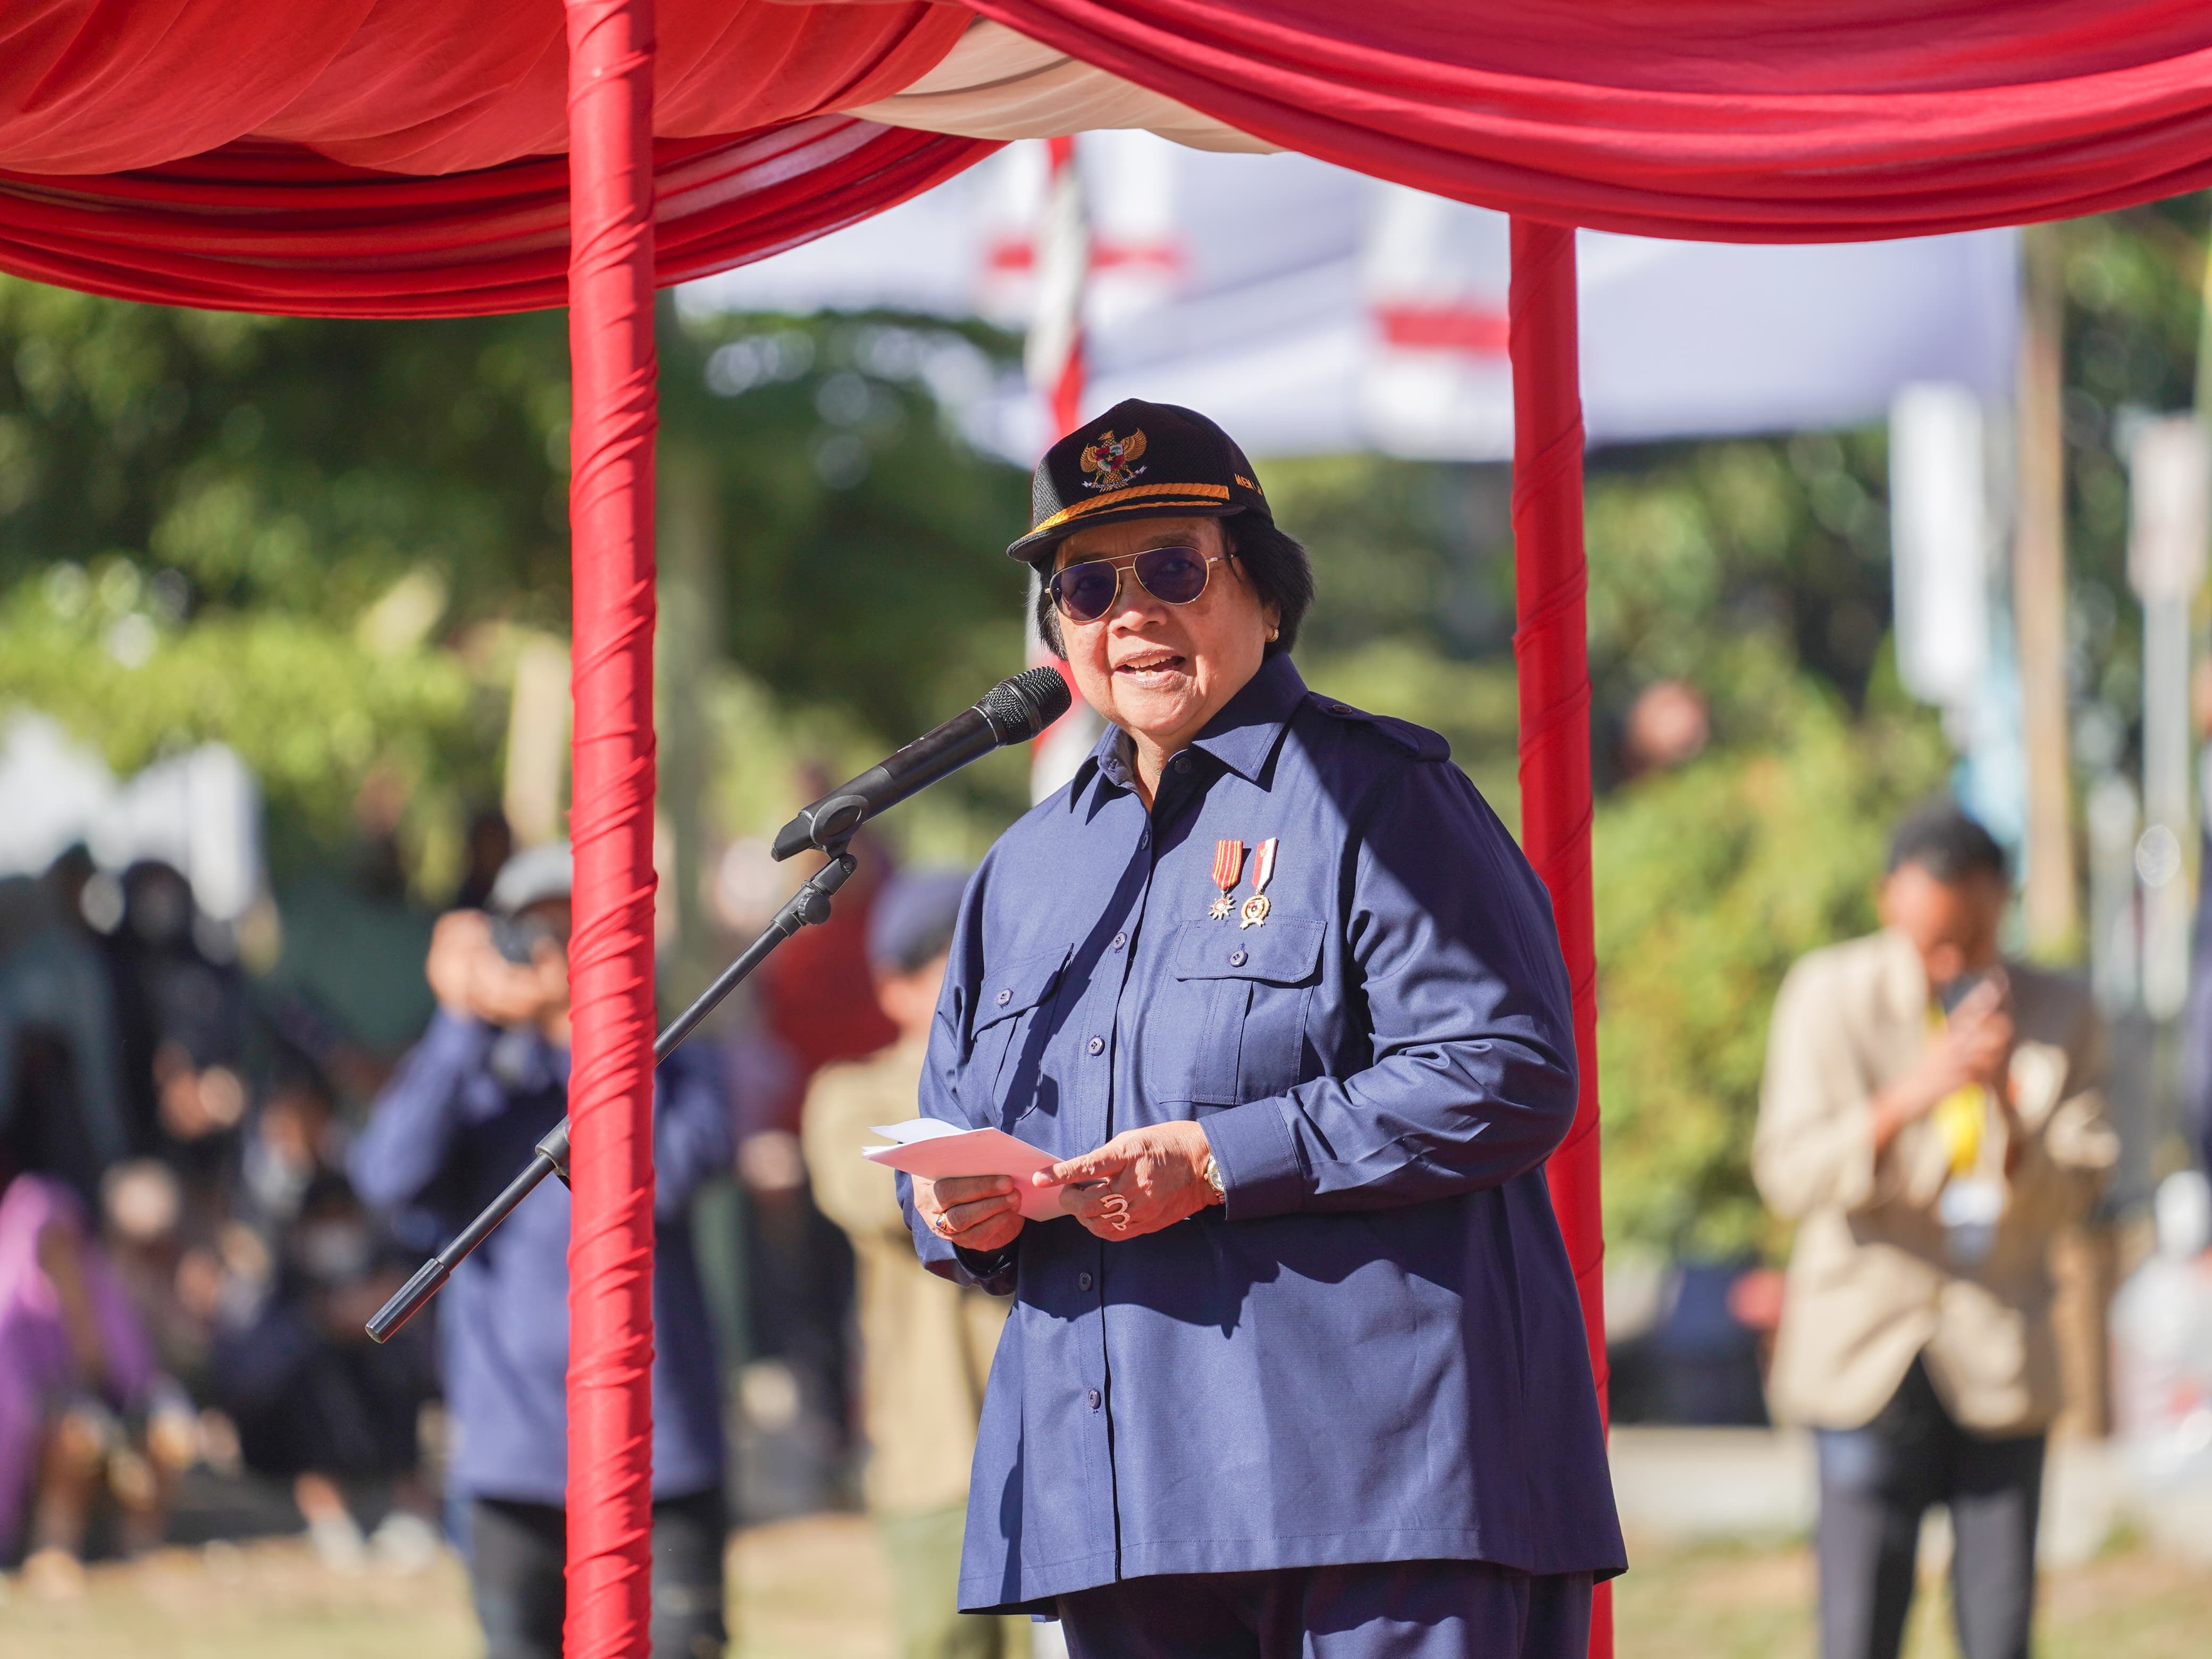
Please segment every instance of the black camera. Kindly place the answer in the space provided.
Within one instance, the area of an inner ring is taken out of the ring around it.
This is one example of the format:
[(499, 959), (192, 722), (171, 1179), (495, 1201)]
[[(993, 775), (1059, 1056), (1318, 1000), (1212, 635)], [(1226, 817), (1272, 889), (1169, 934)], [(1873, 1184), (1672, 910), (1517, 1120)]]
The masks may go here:
[(491, 939), (499, 954), (508, 962), (521, 966), (530, 966), (535, 962), (538, 945), (542, 942), (559, 945), (561, 942), (555, 930), (541, 919), (526, 915), (516, 916), (493, 916), (490, 921)]

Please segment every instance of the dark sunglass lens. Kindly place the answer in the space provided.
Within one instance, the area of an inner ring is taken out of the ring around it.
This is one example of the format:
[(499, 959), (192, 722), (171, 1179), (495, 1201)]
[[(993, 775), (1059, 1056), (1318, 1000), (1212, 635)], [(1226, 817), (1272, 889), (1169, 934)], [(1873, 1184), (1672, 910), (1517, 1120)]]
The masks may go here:
[(1062, 611), (1073, 620), (1082, 623), (1097, 620), (1112, 606), (1117, 586), (1117, 573), (1110, 562), (1095, 562), (1066, 566), (1054, 577), (1054, 598)]
[(1134, 564), (1137, 574), (1146, 589), (1164, 602), (1178, 605), (1188, 604), (1197, 599), (1206, 586), (1208, 566), (1195, 549), (1177, 547), (1152, 549), (1138, 556)]

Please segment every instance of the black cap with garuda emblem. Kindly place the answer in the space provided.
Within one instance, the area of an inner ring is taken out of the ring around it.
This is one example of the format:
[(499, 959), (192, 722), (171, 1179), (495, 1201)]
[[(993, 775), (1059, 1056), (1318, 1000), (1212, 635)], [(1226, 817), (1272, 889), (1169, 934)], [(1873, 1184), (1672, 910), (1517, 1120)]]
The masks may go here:
[(1060, 439), (1049, 449), (1032, 476), (1032, 529), (1006, 549), (1011, 557), (1033, 561), (1067, 535), (1093, 524), (1141, 517), (1225, 516), (1247, 511), (1272, 524), (1272, 514), (1250, 463), (1237, 445), (1212, 420), (1181, 406), (1128, 398)]

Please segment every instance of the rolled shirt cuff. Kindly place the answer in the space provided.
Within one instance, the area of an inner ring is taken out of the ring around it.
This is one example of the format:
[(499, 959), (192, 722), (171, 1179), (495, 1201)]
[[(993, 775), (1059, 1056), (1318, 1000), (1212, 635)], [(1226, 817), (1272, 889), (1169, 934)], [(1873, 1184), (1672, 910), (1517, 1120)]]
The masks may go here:
[(1284, 1102), (1279, 1097), (1270, 1097), (1213, 1113), (1200, 1120), (1221, 1177), (1225, 1197), (1224, 1215), (1230, 1220), (1249, 1219), (1294, 1212), (1303, 1207), (1307, 1183), (1293, 1139), (1282, 1115)]
[(1018, 1243), (986, 1254), (959, 1246), (951, 1246), (953, 1257), (982, 1290), (995, 1295), (1011, 1295), (1018, 1275)]

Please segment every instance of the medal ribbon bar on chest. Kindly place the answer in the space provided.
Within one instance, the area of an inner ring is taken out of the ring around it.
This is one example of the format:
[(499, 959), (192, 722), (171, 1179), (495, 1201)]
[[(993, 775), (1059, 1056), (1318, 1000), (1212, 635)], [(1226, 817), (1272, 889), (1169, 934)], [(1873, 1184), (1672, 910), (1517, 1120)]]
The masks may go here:
[(1212, 874), (1213, 883), (1220, 890), (1220, 896), (1210, 908), (1208, 914), (1212, 920), (1226, 919), (1234, 910), (1233, 891), (1241, 878), (1244, 855), (1244, 845), (1241, 840), (1218, 839)]
[(1271, 909), (1271, 902), (1264, 891), (1273, 873), (1279, 838), (1270, 837), (1261, 843), (1255, 851), (1253, 864), (1253, 893), (1244, 902), (1239, 915), (1239, 928), (1249, 928), (1263, 924)]

